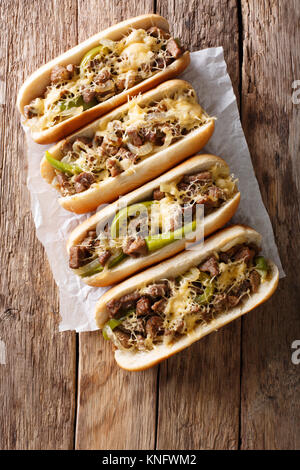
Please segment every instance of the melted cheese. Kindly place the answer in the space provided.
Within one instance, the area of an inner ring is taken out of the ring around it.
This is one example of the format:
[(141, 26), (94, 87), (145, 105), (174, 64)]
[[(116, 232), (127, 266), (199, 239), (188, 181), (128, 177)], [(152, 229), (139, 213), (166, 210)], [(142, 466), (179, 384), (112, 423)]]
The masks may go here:
[(217, 279), (217, 283), (219, 290), (223, 291), (230, 285), (234, 285), (235, 283), (240, 281), (244, 279), (247, 269), (247, 265), (243, 262), (239, 262), (233, 263), (228, 264), (222, 263), (219, 264), (220, 274)]

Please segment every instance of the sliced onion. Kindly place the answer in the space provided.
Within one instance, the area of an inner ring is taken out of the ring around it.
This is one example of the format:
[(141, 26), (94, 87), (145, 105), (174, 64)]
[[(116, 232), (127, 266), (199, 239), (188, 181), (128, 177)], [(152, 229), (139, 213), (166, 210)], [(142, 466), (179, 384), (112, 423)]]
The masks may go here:
[(127, 143), (127, 145), (130, 151), (135, 154), (141, 156), (149, 154), (153, 150), (153, 146), (152, 143), (148, 142), (143, 145), (139, 146), (135, 146), (130, 143)]
[(168, 128), (167, 132), (165, 129), (161, 129), (165, 132), (166, 135), (164, 143), (162, 146), (155, 146), (154, 151), (157, 152), (158, 152), (165, 149), (165, 148), (169, 147), (174, 136), (173, 136), (171, 131)]

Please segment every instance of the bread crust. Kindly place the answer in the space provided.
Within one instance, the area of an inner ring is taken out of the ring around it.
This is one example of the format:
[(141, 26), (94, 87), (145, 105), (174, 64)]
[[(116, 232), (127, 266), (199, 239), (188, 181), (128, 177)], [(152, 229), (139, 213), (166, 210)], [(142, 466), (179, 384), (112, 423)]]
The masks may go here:
[[(229, 168), (226, 162), (221, 158), (213, 155), (205, 154), (194, 156), (179, 165), (163, 175), (150, 182), (130, 193), (101, 210), (75, 228), (72, 232), (67, 243), (67, 249), (69, 253), (71, 247), (81, 242), (89, 230), (94, 230), (98, 224), (105, 225), (121, 207), (125, 207), (150, 198), (154, 189), (158, 187), (162, 183), (166, 183), (186, 174), (192, 174), (201, 171), (207, 170), (216, 165), (229, 173)], [(161, 261), (174, 255), (180, 251), (184, 250), (187, 240), (188, 239), (184, 238), (173, 242), (173, 243), (150, 254), (139, 258), (129, 258), (116, 267), (83, 279), (85, 283), (91, 286), (108, 286), (118, 282), (131, 275), (151, 265)], [(223, 226), (229, 221), (236, 211), (240, 200), (240, 194), (238, 191), (234, 196), (221, 207), (209, 215), (204, 218), (204, 236), (206, 237)]]
[[(95, 35), (39, 68), (25, 81), (19, 91), (17, 99), (17, 106), (21, 114), (24, 115), (24, 107), (29, 104), (32, 100), (42, 94), (50, 81), (50, 76), (52, 68), (57, 65), (66, 65), (70, 63), (78, 65), (85, 53), (98, 44), (100, 39), (106, 38), (114, 40), (119, 40), (126, 34), (131, 27), (136, 28), (148, 29), (152, 26), (157, 26), (165, 31), (169, 31), (169, 25), (166, 19), (157, 14), (145, 14), (119, 23)], [(182, 56), (177, 59), (163, 70), (131, 88), (81, 113), (80, 115), (72, 117), (46, 130), (38, 132), (32, 132), (32, 137), (34, 141), (40, 144), (49, 144), (59, 140), (103, 115), (115, 108), (126, 102), (128, 97), (142, 93), (156, 86), (160, 83), (175, 77), (185, 70), (190, 62), (190, 55), (187, 50)]]
[[(212, 135), (214, 130), (214, 120), (211, 118), (205, 125), (183, 137), (180, 141), (176, 142), (165, 149), (152, 155), (134, 166), (134, 172), (128, 170), (115, 177), (109, 177), (105, 181), (95, 184), (90, 188), (84, 192), (69, 196), (59, 198), (59, 202), (64, 209), (80, 214), (93, 211), (101, 204), (113, 201), (119, 196), (125, 194), (139, 186), (163, 173), (189, 156), (198, 152), (208, 141)], [(165, 82), (154, 89), (147, 92), (138, 98), (138, 103), (143, 104), (166, 95), (170, 95), (176, 91), (187, 88), (193, 89), (189, 83), (182, 80), (176, 79)], [(127, 103), (68, 137), (68, 141), (72, 141), (79, 137), (87, 136), (91, 137), (101, 121), (103, 123), (117, 118), (120, 114), (128, 109), (129, 104)], [(41, 175), (50, 185), (55, 175), (55, 170), (44, 157), (41, 162)], [(59, 160), (62, 156), (61, 149), (65, 142), (65, 139), (52, 147), (49, 151), (53, 157)]]
[[(109, 300), (118, 298), (144, 285), (157, 280), (172, 277), (176, 277), (189, 269), (193, 266), (198, 264), (216, 250), (221, 250), (225, 251), (238, 243), (251, 242), (261, 246), (261, 235), (251, 228), (243, 225), (235, 225), (220, 231), (207, 239), (199, 251), (187, 251), (148, 269), (130, 278), (106, 292), (96, 304), (96, 322), (101, 329), (109, 317), (106, 308), (106, 304)], [(258, 292), (254, 294), (242, 304), (221, 315), (206, 325), (199, 325), (189, 334), (182, 337), (171, 346), (161, 345), (150, 351), (137, 353), (117, 350), (114, 355), (119, 366), (127, 370), (136, 371), (147, 369), (189, 346), (203, 337), (250, 311), (268, 299), (277, 288), (279, 276), (278, 268), (273, 262), (268, 261), (271, 267), (269, 279), (259, 286)]]

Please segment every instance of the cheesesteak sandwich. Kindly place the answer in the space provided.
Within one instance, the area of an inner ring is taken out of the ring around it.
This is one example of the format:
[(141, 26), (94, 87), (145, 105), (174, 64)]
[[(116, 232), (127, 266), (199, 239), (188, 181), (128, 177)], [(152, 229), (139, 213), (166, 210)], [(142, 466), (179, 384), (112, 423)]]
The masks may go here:
[(98, 302), (96, 309), (96, 320), (103, 333), (104, 338), (111, 341), (115, 348), (115, 359), (122, 368), (133, 371), (142, 370), (150, 367), (185, 348), (206, 335), (246, 313), (265, 301), (272, 295), (278, 284), (278, 270), (274, 263), (260, 255), (261, 236), (254, 229), (244, 226), (236, 225), (225, 229), (208, 238), (198, 250), (186, 251), (127, 280), (106, 292)]
[[(187, 242), (208, 235), (223, 226), (234, 214), (238, 206), (240, 197), (235, 180), (224, 160), (212, 155), (198, 155), (193, 157), (156, 179), (128, 194), (112, 204), (101, 210), (78, 226), (72, 233), (68, 241), (69, 263), (74, 273), (82, 277), (83, 281), (92, 286), (104, 286), (113, 284), (148, 266), (171, 256), (184, 249)], [(197, 208), (202, 205), (204, 212), (197, 220)]]
[(78, 213), (84, 213), (96, 209), (100, 204), (109, 202), (152, 179), (201, 149), (208, 141), (214, 131), (214, 119), (209, 117), (198, 103), (195, 91), (188, 82), (180, 80), (172, 80), (160, 85), (156, 88), (138, 97), (133, 98), (127, 103), (82, 129), (50, 149), (41, 162), (41, 175), (61, 193), (60, 203), (65, 209)]
[(40, 144), (53, 143), (127, 101), (128, 96), (149, 90), (164, 81), (175, 77), (185, 69), (189, 63), (189, 52), (184, 50), (179, 41), (170, 36), (168, 22), (157, 14), (148, 14), (124, 21), (97, 34), (43, 66), (30, 76), (22, 86), (18, 95), (17, 105), (31, 131), (33, 139)]

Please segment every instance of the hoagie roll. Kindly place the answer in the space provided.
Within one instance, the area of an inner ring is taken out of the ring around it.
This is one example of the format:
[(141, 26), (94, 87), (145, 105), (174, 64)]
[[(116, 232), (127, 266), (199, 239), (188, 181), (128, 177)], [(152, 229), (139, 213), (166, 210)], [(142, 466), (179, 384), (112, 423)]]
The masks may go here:
[(181, 161), (200, 150), (208, 141), (214, 131), (214, 119), (209, 117), (198, 103), (195, 91), (189, 83), (181, 80), (171, 80), (140, 96), (135, 98), (84, 128), (53, 147), (46, 154), (41, 163), (41, 175), (61, 193), (60, 203), (65, 209), (78, 213), (88, 212), (96, 209), (99, 205), (113, 200), (161, 174)]
[(133, 371), (146, 369), (187, 347), (198, 340), (251, 310), (268, 299), (276, 289), (278, 282), (278, 270), (272, 261), (265, 259), (260, 253), (261, 235), (251, 228), (245, 226), (235, 225), (219, 232), (207, 239), (198, 251), (186, 251), (172, 258), (146, 270), (130, 278), (106, 292), (99, 301), (96, 308), (96, 320), (103, 333), (104, 338), (112, 341), (115, 348), (115, 359), (122, 368)]
[(19, 91), (17, 102), (19, 110), (25, 117), (25, 124), (29, 126), (34, 140), (42, 144), (55, 142), (127, 101), (128, 97), (150, 89), (162, 82), (175, 77), (185, 69), (189, 63), (189, 52), (184, 50), (179, 41), (170, 36), (168, 22), (161, 16), (154, 14), (148, 14), (128, 19), (97, 34), (41, 67), (28, 78)]
[[(106, 286), (117, 282), (150, 265), (154, 264), (183, 250), (187, 243), (202, 235), (207, 236), (221, 227), (232, 217), (238, 207), (240, 196), (235, 179), (225, 161), (219, 157), (205, 154), (192, 157), (163, 175), (130, 193), (96, 213), (73, 230), (67, 245), (70, 268), (88, 284), (94, 286)], [(197, 221), (197, 209), (201, 204), (203, 220)], [(120, 226), (126, 224), (125, 230)]]

